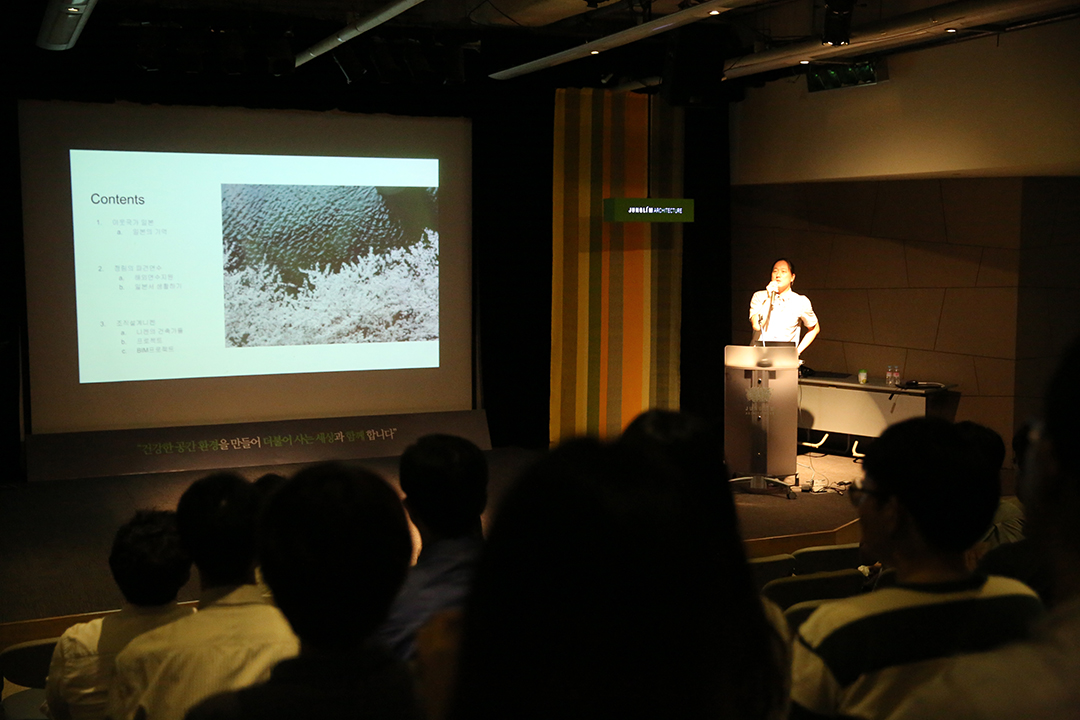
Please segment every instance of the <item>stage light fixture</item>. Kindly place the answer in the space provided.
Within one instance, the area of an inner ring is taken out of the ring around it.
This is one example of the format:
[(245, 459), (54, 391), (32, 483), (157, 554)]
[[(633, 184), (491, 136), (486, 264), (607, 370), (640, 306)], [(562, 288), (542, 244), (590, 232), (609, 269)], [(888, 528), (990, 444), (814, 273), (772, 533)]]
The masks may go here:
[(835, 46), (848, 45), (850, 41), (850, 31), (854, 0), (827, 0), (825, 7), (825, 12), (822, 36), (822, 45)]
[(807, 88), (810, 93), (827, 90), (872, 85), (880, 83), (888, 80), (888, 68), (885, 58), (874, 60), (868, 60), (849, 63), (840, 63), (825, 65), (816, 65), (808, 69), (806, 76)]
[(97, 0), (48, 0), (36, 44), (41, 48), (51, 50), (65, 50), (73, 47), (82, 31)]

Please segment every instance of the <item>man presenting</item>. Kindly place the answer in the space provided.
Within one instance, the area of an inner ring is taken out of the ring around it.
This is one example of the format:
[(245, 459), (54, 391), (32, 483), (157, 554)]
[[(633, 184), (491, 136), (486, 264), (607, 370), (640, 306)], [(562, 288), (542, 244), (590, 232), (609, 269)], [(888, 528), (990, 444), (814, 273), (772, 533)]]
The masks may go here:
[[(820, 328), (816, 315), (808, 298), (795, 292), (791, 288), (795, 275), (791, 262), (784, 257), (774, 262), (771, 281), (765, 290), (755, 292), (750, 303), (750, 318), (757, 340), (772, 342), (797, 342), (797, 351), (800, 355), (813, 341), (819, 333)], [(800, 339), (799, 330), (800, 320), (807, 330)]]

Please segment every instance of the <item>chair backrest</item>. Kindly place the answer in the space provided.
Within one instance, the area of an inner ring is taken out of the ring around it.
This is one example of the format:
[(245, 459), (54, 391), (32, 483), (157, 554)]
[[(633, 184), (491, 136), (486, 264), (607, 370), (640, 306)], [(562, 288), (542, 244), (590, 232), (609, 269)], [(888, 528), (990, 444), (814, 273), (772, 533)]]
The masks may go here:
[(875, 590), (883, 588), (895, 586), (897, 582), (896, 577), (896, 568), (884, 568), (879, 571), (873, 582), (872, 590)]
[(798, 603), (810, 600), (843, 598), (858, 594), (863, 590), (865, 576), (856, 568), (845, 570), (822, 572), (776, 579), (767, 583), (761, 591), (764, 596), (772, 600), (785, 610)]
[(4, 720), (49, 720), (41, 711), (41, 707), (47, 700), (45, 689), (31, 688), (11, 693), (4, 698), (0, 707), (3, 711), (0, 716)]
[(816, 599), (807, 601), (799, 602), (787, 608), (784, 612), (784, 616), (792, 636), (796, 635), (801, 624), (815, 611), (823, 604), (831, 601), (826, 599)]
[(799, 575), (818, 572), (857, 568), (860, 564), (860, 543), (849, 543), (845, 544), (826, 546), (818, 546), (803, 548), (794, 551), (795, 565), (794, 574)]
[(51, 638), (26, 642), (10, 646), (0, 652), (0, 676), (14, 684), (29, 688), (44, 689), (53, 652), (60, 638)]
[(791, 576), (794, 572), (795, 558), (790, 554), (779, 554), (749, 559), (749, 563), (756, 589), (760, 592), (767, 583), (775, 579)]

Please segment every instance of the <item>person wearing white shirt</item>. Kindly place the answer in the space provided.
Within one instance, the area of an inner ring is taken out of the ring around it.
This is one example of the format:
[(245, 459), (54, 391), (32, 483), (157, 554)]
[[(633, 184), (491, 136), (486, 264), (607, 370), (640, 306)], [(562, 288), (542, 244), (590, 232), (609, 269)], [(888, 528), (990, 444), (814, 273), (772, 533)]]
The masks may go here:
[[(768, 342), (793, 342), (797, 344), (797, 351), (800, 355), (814, 340), (820, 332), (820, 324), (808, 298), (793, 291), (792, 286), (796, 276), (791, 261), (781, 257), (773, 264), (771, 281), (765, 290), (755, 292), (751, 300), (749, 317), (757, 340)], [(807, 329), (800, 338), (800, 324)]]
[(182, 720), (188, 709), (210, 695), (266, 681), (274, 664), (298, 654), (299, 642), (282, 613), (266, 599), (255, 581), (255, 523), (262, 496), (251, 483), (234, 473), (219, 473), (197, 481), (181, 496), (176, 513), (181, 540), (199, 572), (201, 591), (198, 614), (140, 635), (116, 656), (116, 679), (110, 691), (108, 716), (113, 720)]
[(52, 657), (46, 685), (46, 701), (40, 711), (52, 720), (99, 720), (105, 717), (109, 687), (114, 681), (114, 658), (134, 637), (194, 613), (194, 608), (179, 606), (176, 601), (179, 590), (190, 577), (191, 557), (181, 548), (174, 512), (144, 509), (117, 530), (109, 557), (109, 564), (112, 575), (125, 600), (121, 611), (67, 628), (58, 642)]

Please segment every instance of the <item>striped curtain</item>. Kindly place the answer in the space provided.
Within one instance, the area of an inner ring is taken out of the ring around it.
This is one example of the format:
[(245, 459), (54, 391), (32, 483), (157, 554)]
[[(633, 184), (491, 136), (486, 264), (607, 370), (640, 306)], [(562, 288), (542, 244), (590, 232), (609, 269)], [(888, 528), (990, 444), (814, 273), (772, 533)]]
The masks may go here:
[(646, 96), (589, 89), (566, 89), (557, 91), (554, 145), (552, 326), (550, 442), (582, 434), (613, 438), (645, 408), (677, 408), (681, 239), (678, 224), (604, 223), (602, 199), (618, 197), (649, 198), (650, 100)]

